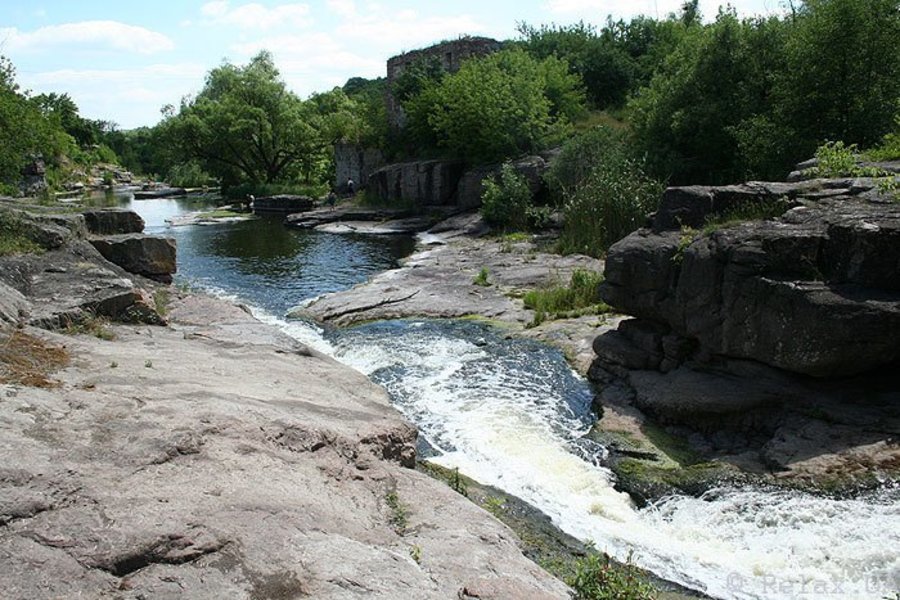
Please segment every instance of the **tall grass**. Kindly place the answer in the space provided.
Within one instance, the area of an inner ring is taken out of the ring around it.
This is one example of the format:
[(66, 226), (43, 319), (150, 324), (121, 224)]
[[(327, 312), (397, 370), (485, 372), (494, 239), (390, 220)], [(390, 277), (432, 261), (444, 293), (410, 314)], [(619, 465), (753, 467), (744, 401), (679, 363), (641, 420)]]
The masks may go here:
[(535, 317), (530, 325), (535, 326), (548, 319), (569, 318), (590, 314), (601, 314), (609, 311), (610, 307), (601, 301), (599, 294), (599, 286), (603, 279), (603, 274), (581, 269), (573, 271), (569, 284), (550, 287), (527, 292), (523, 298), (525, 307), (535, 311)]
[(547, 176), (547, 180), (553, 195), (564, 211), (564, 226), (559, 242), (559, 251), (564, 254), (578, 253), (601, 257), (612, 244), (642, 226), (648, 214), (656, 208), (664, 186), (644, 173), (642, 161), (631, 156), (631, 151), (624, 133), (605, 127), (598, 127), (573, 139), (564, 146), (560, 154), (553, 162)]

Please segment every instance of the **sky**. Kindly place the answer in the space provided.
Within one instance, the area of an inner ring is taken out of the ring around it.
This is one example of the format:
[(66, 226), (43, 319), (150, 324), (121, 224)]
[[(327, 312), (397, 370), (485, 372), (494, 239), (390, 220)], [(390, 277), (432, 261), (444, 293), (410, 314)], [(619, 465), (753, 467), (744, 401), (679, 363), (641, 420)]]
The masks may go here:
[[(580, 20), (601, 26), (609, 15), (626, 19), (639, 14), (662, 17), (677, 10), (683, 0), (357, 0), (255, 1), (233, 0), (164, 0), (146, 1), (50, 0), (42, 1), (0, 0), (0, 53), (14, 62), (19, 86), (34, 93), (68, 93), (86, 118), (114, 121), (121, 130), (157, 123), (161, 116), (160, 109), (168, 103), (177, 106), (183, 97), (200, 91), (206, 74), (224, 61), (242, 65), (263, 48), (271, 51), (287, 86), (301, 97), (338, 87), (354, 76), (370, 78), (384, 76), (388, 57), (462, 35), (483, 35), (501, 39), (516, 38), (516, 24), (571, 24)], [(781, 12), (783, 0), (731, 0), (739, 14), (748, 16)], [(707, 20), (716, 16), (720, 0), (700, 0), (701, 12)]]

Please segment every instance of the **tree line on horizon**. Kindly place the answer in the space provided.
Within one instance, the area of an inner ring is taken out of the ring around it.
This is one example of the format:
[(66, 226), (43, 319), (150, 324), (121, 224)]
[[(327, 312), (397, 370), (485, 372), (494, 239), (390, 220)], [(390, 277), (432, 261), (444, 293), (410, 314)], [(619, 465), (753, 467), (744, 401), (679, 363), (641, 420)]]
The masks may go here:
[(810, 157), (818, 146), (831, 139), (870, 148), (897, 128), (900, 99), (900, 0), (804, 0), (782, 16), (739, 18), (732, 8), (722, 8), (713, 20), (703, 21), (696, 0), (688, 0), (679, 12), (662, 19), (607, 20), (600, 28), (581, 23), (564, 26), (518, 24), (518, 35), (495, 54), (466, 61), (455, 74), (426, 59), (405, 70), (393, 88), (408, 118), (402, 131), (389, 127), (384, 102), (386, 80), (351, 78), (344, 86), (302, 99), (287, 88), (269, 52), (263, 51), (244, 65), (225, 63), (209, 71), (201, 91), (163, 109), (160, 123), (123, 132), (110, 123), (84, 120), (67, 94), (31, 95), (17, 88), (12, 63), (0, 62), (0, 131), (7, 142), (0, 149), (0, 185), (14, 186), (28, 157), (41, 154), (54, 170), (68, 161), (116, 160), (135, 172), (164, 178), (181, 185), (215, 180), (232, 189), (282, 185), (323, 190), (333, 174), (332, 147), (340, 141), (381, 148), (389, 158), (452, 157), (483, 165), (560, 145), (602, 126), (614, 161), (626, 160), (644, 176), (665, 184), (716, 183), (782, 178), (795, 162)]

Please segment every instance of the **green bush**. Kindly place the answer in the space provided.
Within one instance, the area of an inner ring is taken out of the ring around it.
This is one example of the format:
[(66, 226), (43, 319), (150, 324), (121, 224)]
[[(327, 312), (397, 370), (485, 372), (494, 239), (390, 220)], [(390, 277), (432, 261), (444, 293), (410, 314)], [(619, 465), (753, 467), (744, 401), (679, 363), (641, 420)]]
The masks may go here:
[(818, 162), (814, 170), (815, 175), (819, 177), (840, 177), (853, 175), (858, 169), (857, 162), (858, 158), (858, 147), (854, 144), (847, 146), (841, 141), (832, 142), (828, 141), (816, 150), (815, 156)]
[(537, 213), (533, 204), (531, 191), (525, 178), (519, 174), (511, 163), (504, 163), (497, 178), (486, 178), (483, 182), (482, 204), (481, 213), (484, 219), (489, 225), (507, 230), (523, 231), (532, 227), (532, 219)]
[(664, 185), (644, 174), (642, 161), (630, 157), (629, 149), (622, 135), (603, 128), (597, 128), (572, 140), (564, 146), (560, 155), (554, 160), (547, 177), (553, 195), (562, 206), (564, 213), (564, 224), (558, 248), (563, 254), (578, 253), (599, 257), (615, 242), (642, 226), (648, 214), (655, 209)]
[(616, 565), (612, 563), (609, 556), (592, 550), (585, 558), (578, 561), (575, 574), (567, 582), (575, 592), (575, 600), (653, 600), (656, 596), (656, 590), (642, 578), (640, 570), (629, 561), (623, 565)]

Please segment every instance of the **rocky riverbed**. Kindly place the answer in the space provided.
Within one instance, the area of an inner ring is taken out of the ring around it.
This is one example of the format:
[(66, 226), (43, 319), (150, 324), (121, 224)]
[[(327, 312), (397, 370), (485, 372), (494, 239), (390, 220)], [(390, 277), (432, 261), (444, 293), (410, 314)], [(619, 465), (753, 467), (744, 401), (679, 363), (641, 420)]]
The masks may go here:
[[(20, 256), (0, 259), (2, 332), (4, 360), (0, 377), (0, 587), (7, 598), (274, 598), (304, 596), (320, 598), (567, 598), (569, 589), (523, 556), (515, 533), (442, 482), (414, 470), (416, 430), (390, 406), (385, 392), (360, 374), (266, 326), (238, 307), (202, 296), (152, 295), (163, 287), (108, 262), (84, 240), (86, 227), (78, 216), (47, 220), (20, 216), (31, 226), (60, 234), (38, 260)], [(39, 385), (21, 375), (22, 364), (26, 374), (43, 373)], [(54, 291), (35, 282), (54, 277)], [(126, 318), (132, 323), (108, 323), (103, 317)]]
[(482, 318), (501, 326), (511, 334), (548, 342), (563, 350), (577, 370), (585, 375), (595, 356), (591, 345), (596, 335), (615, 327), (618, 318), (603, 315), (548, 321), (532, 327), (535, 312), (524, 307), (521, 297), (528, 291), (568, 283), (574, 270), (603, 271), (603, 261), (580, 255), (561, 256), (546, 249), (547, 241), (539, 238), (506, 238), (486, 235), (487, 230), (477, 214), (469, 213), (443, 221), (420, 236), (419, 251), (404, 261), (401, 268), (385, 272), (349, 290), (327, 295), (292, 313), (294, 317), (306, 317), (341, 327), (373, 320), (404, 318)]
[[(897, 476), (900, 461), (895, 376), (884, 364), (896, 362), (896, 267), (889, 241), (896, 239), (896, 206), (879, 196), (876, 180), (841, 179), (668, 190), (651, 229), (635, 233), (612, 248), (609, 265), (587, 257), (562, 257), (542, 250), (538, 240), (511, 242), (487, 235), (477, 216), (452, 217), (421, 236), (420, 251), (398, 268), (350, 290), (322, 297), (293, 313), (340, 326), (380, 319), (419, 317), (488, 319), (505, 327), (511, 335), (532, 337), (562, 347), (574, 367), (597, 383), (599, 421), (590, 437), (611, 449), (610, 464), (619, 476), (619, 485), (640, 500), (651, 500), (672, 492), (696, 494), (723, 482), (774, 483), (844, 492), (880, 484)], [(574, 269), (605, 270), (604, 298), (614, 307), (639, 319), (614, 314), (550, 321), (528, 328), (534, 316), (521, 302), (523, 291), (566, 282)], [(780, 219), (705, 227), (709, 216), (760, 203), (782, 204)], [(757, 286), (751, 289), (733, 283), (741, 278)], [(770, 294), (756, 290), (762, 285), (781, 291)], [(851, 379), (832, 376), (865, 371)], [(818, 380), (807, 375), (832, 375)]]

